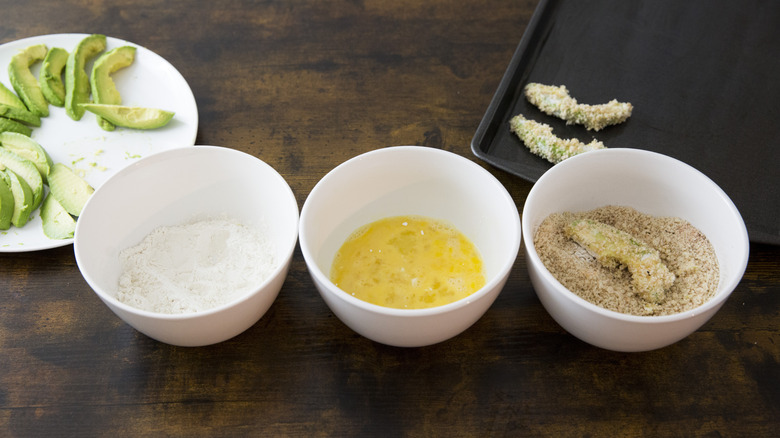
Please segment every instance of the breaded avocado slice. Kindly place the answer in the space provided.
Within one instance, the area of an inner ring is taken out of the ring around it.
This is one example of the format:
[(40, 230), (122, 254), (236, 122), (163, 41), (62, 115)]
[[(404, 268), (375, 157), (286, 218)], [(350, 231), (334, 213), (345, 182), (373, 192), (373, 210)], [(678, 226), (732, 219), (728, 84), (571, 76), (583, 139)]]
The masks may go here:
[(564, 230), (567, 236), (585, 248), (596, 257), (597, 261), (607, 268), (618, 268), (622, 266), (626, 267), (631, 274), (634, 288), (639, 296), (646, 301), (652, 303), (662, 303), (665, 298), (665, 291), (671, 287), (675, 280), (675, 276), (662, 261), (659, 252), (632, 235), (608, 224), (594, 220), (578, 219), (569, 224)]

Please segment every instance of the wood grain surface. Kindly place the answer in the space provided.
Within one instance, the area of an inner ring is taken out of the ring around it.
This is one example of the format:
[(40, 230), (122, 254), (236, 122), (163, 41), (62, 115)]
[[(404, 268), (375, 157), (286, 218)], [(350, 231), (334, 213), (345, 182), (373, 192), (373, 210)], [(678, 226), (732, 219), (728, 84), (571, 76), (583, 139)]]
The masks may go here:
[[(753, 244), (745, 277), (720, 312), (701, 329), (673, 346), (645, 353), (616, 353), (593, 347), (572, 337), (552, 320), (533, 293), (521, 251), (505, 289), (485, 316), (457, 338), (429, 347), (405, 349), (379, 345), (352, 332), (331, 313), (315, 290), (299, 250), (295, 252), (289, 276), (275, 304), (254, 327), (227, 342), (203, 348), (174, 347), (151, 340), (122, 322), (95, 296), (79, 272), (71, 246), (37, 252), (0, 254), (0, 436), (355, 436), (777, 436), (780, 432), (780, 247)], [(301, 206), (316, 183), (332, 168), (355, 155), (389, 145), (422, 145), (448, 150), (475, 160), (468, 145), (536, 6), (536, 1), (379, 0), (309, 1), (129, 1), (74, 0), (31, 2), (1, 0), (0, 44), (29, 36), (57, 33), (101, 33), (145, 46), (170, 61), (186, 78), (196, 97), (200, 119), (197, 144), (231, 147), (253, 154), (277, 169), (288, 180)], [(482, 163), (505, 185), (521, 210), (531, 184)]]

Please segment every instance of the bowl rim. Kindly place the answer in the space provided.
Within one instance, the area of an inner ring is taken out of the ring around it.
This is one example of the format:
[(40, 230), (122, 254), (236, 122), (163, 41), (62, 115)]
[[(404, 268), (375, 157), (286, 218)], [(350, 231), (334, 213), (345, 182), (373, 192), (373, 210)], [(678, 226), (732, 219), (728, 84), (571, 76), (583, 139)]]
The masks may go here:
[[(298, 224), (300, 220), (300, 213), (295, 195), (288, 183), (281, 174), (269, 164), (254, 155), (238, 150), (222, 146), (204, 145), (196, 145), (191, 147), (177, 147), (153, 153), (143, 157), (119, 171), (107, 180), (96, 191), (112, 186), (118, 178), (127, 173), (131, 173), (136, 167), (152, 165), (166, 156), (181, 153), (212, 153), (236, 155), (254, 161), (271, 172), (283, 182), (285, 188), (284, 193), (292, 199), (295, 206), (295, 219), (296, 225), (293, 229), (293, 238), (287, 248), (279, 252), (285, 256), (280, 258), (279, 263), (262, 283), (231, 301), (202, 311), (181, 313), (165, 313), (146, 310), (135, 307), (120, 301), (99, 287), (91, 274), (81, 268), (81, 261), (85, 256), (81, 254), (78, 229), (81, 222), (77, 221), (76, 231), (73, 238), (74, 253), (77, 265), (83, 277), (93, 291), (101, 300), (128, 313), (147, 318), (154, 318), (159, 320), (178, 321), (194, 319), (208, 316), (241, 305), (264, 291), (267, 286), (286, 271), (293, 255), (298, 241)], [(90, 197), (84, 207), (85, 210), (93, 197)]]
[[(431, 147), (403, 145), (405, 146), (389, 146), (368, 151), (348, 159), (332, 169), (318, 181), (309, 194), (302, 208), (299, 224), (299, 244), (308, 270), (318, 284), (322, 284), (330, 296), (364, 310), (383, 316), (413, 318), (450, 313), (482, 299), (497, 287), (511, 271), (519, 255), (522, 239), (522, 229), (519, 212), (513, 199), (501, 182), (492, 174), (482, 166), (462, 156), (446, 150)], [(438, 306), (420, 309), (399, 309), (373, 304), (355, 297), (336, 286), (314, 261), (314, 256), (309, 248), (308, 239), (304, 226), (309, 220), (310, 205), (308, 200), (324, 189), (324, 185), (345, 168), (367, 159), (375, 159), (386, 154), (405, 153), (409, 152), (426, 154), (430, 156), (445, 157), (472, 167), (498, 190), (503, 198), (517, 211), (514, 217), (515, 225), (512, 230), (512, 246), (516, 255), (501, 265), (494, 276), (479, 289), (473, 293), (456, 301)]]
[[(726, 301), (740, 283), (748, 262), (749, 254), (749, 240), (746, 227), (742, 218), (734, 203), (722, 189), (706, 175), (692, 166), (678, 159), (652, 151), (630, 148), (612, 148), (593, 151), (574, 156), (557, 164), (543, 174), (531, 188), (523, 206), (522, 225), (527, 258), (526, 262), (527, 268), (537, 267), (537, 273), (553, 286), (558, 295), (583, 308), (604, 317), (615, 319), (620, 321), (647, 324), (660, 324), (688, 320), (717, 309)], [(704, 179), (716, 193), (729, 211), (740, 222), (739, 235), (741, 244), (739, 250), (741, 254), (739, 262), (729, 275), (727, 284), (718, 286), (718, 293), (709, 300), (697, 307), (676, 314), (654, 316), (650, 315), (644, 316), (627, 314), (607, 309), (587, 301), (561, 284), (550, 272), (541, 260), (532, 241), (536, 229), (531, 230), (530, 220), (524, 212), (529, 201), (535, 199), (541, 185), (548, 179), (555, 178), (558, 173), (566, 171), (571, 165), (576, 165), (579, 161), (597, 159), (596, 156), (605, 154), (636, 156), (640, 159), (655, 158), (684, 169)]]

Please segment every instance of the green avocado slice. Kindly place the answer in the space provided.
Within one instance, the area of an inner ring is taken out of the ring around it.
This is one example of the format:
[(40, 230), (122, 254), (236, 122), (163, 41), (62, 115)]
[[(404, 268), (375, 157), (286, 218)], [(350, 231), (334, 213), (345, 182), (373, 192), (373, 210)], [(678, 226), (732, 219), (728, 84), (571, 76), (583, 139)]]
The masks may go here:
[(76, 226), (76, 222), (72, 216), (68, 213), (55, 197), (50, 194), (45, 198), (41, 207), (41, 216), (44, 235), (51, 239), (68, 239), (74, 236)]
[(3, 170), (4, 176), (8, 182), (14, 199), (14, 210), (11, 219), (11, 223), (15, 226), (21, 228), (27, 223), (32, 213), (35, 209), (34, 204), (34, 196), (30, 187), (25, 180), (9, 169)]
[(38, 81), (33, 75), (30, 70), (30, 66), (36, 62), (43, 60), (48, 50), (44, 44), (38, 44), (26, 48), (13, 56), (8, 68), (9, 78), (11, 84), (19, 97), (25, 104), (30, 112), (40, 117), (48, 116), (49, 112), (48, 107), (48, 103), (42, 92)]
[(53, 164), (53, 161), (47, 152), (38, 142), (27, 136), (13, 132), (2, 132), (0, 135), (0, 144), (4, 148), (33, 163), (40, 173), (43, 180), (44, 184), (48, 183), (47, 178), (50, 170)]
[(11, 170), (26, 182), (33, 194), (32, 209), (35, 210), (42, 203), (44, 192), (44, 187), (43, 180), (39, 171), (33, 163), (26, 159), (21, 157), (5, 148), (0, 147), (0, 168), (7, 168)]
[(59, 107), (63, 107), (65, 102), (65, 86), (62, 78), (62, 74), (69, 55), (66, 50), (58, 47), (54, 47), (49, 50), (43, 61), (39, 76), (39, 80), (41, 91), (48, 102)]
[(8, 131), (15, 132), (28, 136), (30, 136), (32, 132), (31, 128), (17, 121), (9, 119), (5, 117), (0, 117), (0, 132), (4, 132)]
[(27, 107), (18, 96), (1, 82), (0, 83), (0, 104), (4, 104), (8, 106), (20, 109), (27, 111)]
[(134, 129), (156, 129), (165, 126), (173, 117), (176, 113), (158, 108), (136, 107), (119, 105), (97, 104), (81, 104), (80, 106), (93, 113), (104, 118), (113, 124), (117, 126)]
[(74, 216), (79, 216), (84, 205), (95, 190), (87, 182), (62, 163), (55, 163), (52, 167), (48, 177), (50, 192), (57, 200), (67, 212)]
[(14, 107), (6, 104), (0, 103), (0, 116), (22, 122), (28, 125), (37, 127), (41, 126), (41, 121), (40, 117), (27, 110)]
[[(91, 84), (93, 101), (97, 104), (107, 104), (118, 105), (122, 103), (121, 96), (114, 83), (110, 75), (116, 71), (132, 64), (135, 58), (136, 48), (132, 46), (122, 46), (111, 50), (103, 54), (95, 61), (91, 74)], [(105, 131), (114, 131), (115, 125), (101, 116), (97, 116), (98, 123)]]
[(12, 223), (11, 221), (15, 207), (14, 203), (15, 203), (14, 197), (10, 185), (11, 183), (7, 175), (4, 171), (0, 171), (0, 230), (5, 230), (9, 229)]
[(106, 48), (106, 35), (94, 34), (83, 38), (69, 55), (65, 67), (65, 105), (66, 113), (74, 120), (80, 120), (83, 116), (85, 110), (78, 105), (89, 102), (90, 91), (89, 78), (85, 69), (87, 61), (91, 59)]

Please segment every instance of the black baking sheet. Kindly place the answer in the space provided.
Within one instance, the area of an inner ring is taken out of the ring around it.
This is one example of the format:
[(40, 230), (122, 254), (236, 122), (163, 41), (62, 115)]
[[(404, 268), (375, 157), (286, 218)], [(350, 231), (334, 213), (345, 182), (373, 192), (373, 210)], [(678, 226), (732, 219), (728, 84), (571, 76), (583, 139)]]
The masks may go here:
[[(719, 1), (701, 0), (542, 1), (537, 8), (471, 144), (474, 155), (495, 166), (534, 183), (552, 164), (530, 153), (508, 127), (508, 121), (515, 113), (551, 125), (556, 135), (588, 142), (596, 137), (608, 146), (644, 149), (669, 155), (695, 167), (716, 182), (734, 202), (746, 223), (751, 242), (780, 244), (780, 68), (780, 1), (762, 0)], [(526, 101), (521, 90), (528, 81), (565, 86), (580, 103), (599, 104), (614, 99), (633, 103), (634, 109), (628, 122), (593, 132), (544, 114)]]

